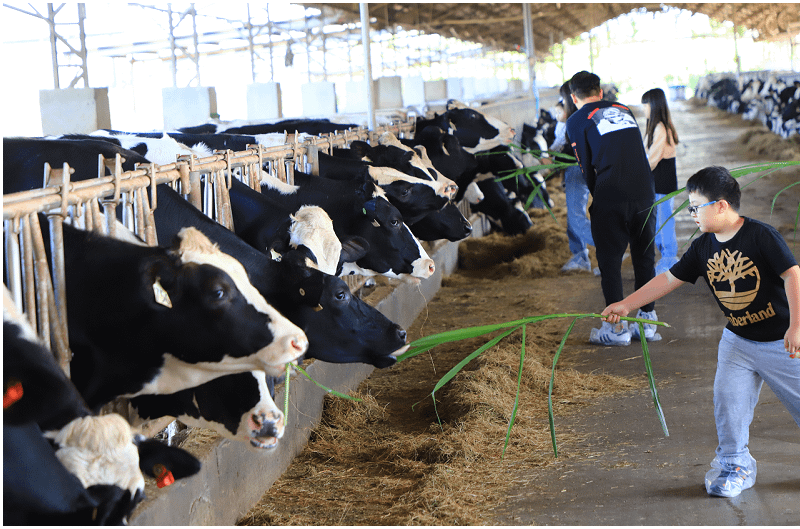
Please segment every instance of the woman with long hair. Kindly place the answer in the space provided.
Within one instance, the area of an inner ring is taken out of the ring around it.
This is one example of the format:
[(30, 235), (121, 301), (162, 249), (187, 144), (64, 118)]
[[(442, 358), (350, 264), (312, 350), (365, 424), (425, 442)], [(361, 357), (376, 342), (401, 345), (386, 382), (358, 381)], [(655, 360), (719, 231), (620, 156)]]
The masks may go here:
[[(579, 270), (591, 272), (593, 270), (589, 256), (587, 245), (594, 246), (590, 222), (586, 215), (589, 193), (585, 178), (579, 166), (575, 165), (565, 169), (564, 178), (567, 212), (567, 226), (568, 244), (573, 257), (560, 269), (564, 272)], [(561, 86), (560, 91), (564, 109), (556, 129), (557, 138), (550, 150), (556, 151), (560, 150), (571, 155), (575, 154), (566, 135), (566, 121), (577, 109), (571, 97), (568, 81)]]
[[(645, 141), (650, 167), (653, 174), (655, 183), (656, 201), (664, 198), (664, 196), (677, 190), (676, 151), (678, 137), (663, 89), (655, 88), (644, 93), (641, 100), (647, 120), (645, 131)], [(656, 275), (667, 270), (678, 261), (677, 253), (678, 249), (675, 228), (674, 217), (670, 218), (673, 212), (673, 197), (656, 206), (657, 233), (655, 239), (656, 246), (660, 253), (660, 258), (656, 264)]]

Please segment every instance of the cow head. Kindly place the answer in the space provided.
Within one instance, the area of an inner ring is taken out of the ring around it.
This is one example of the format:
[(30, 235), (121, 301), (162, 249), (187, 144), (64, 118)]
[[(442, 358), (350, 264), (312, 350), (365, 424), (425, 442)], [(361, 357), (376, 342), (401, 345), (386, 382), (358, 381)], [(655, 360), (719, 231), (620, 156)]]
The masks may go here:
[[(158, 258), (150, 261), (145, 268), (143, 288), (151, 300), (151, 306), (155, 311), (154, 318), (165, 333), (165, 349), (181, 363), (193, 364), (201, 371), (223, 371), (232, 369), (234, 365), (262, 368), (272, 373), (282, 374), (284, 364), (293, 361), (305, 352), (308, 342), (303, 332), (267, 303), (251, 283), (243, 266), (234, 258), (222, 252), (195, 228), (185, 228), (179, 232), (170, 254), (172, 259)], [(188, 386), (179, 384), (170, 391), (153, 391), (159, 393), (176, 391)], [(194, 380), (189, 386), (197, 385), (198, 380)], [(168, 361), (164, 368), (171, 367)]]
[(435, 272), (435, 265), (404, 222), (399, 211), (383, 197), (377, 196), (361, 203), (361, 209), (353, 223), (351, 233), (361, 237), (368, 242), (370, 250), (366, 256), (356, 262), (356, 266), (349, 262), (344, 265), (342, 274), (353, 274), (372, 275), (376, 273), (389, 277), (399, 278), (404, 273), (416, 278), (428, 278)]
[(508, 124), (496, 118), (485, 115), (453, 99), (447, 102), (447, 115), (450, 125), (449, 132), (457, 137), (464, 148), (469, 152), (473, 153), (493, 148), (499, 145), (509, 145), (514, 137), (514, 131)]
[(463, 239), (469, 236), (472, 231), (472, 225), (463, 215), (454, 203), (450, 202), (439, 210), (429, 213), (422, 218), (419, 222), (409, 225), (409, 227), (414, 235), (421, 240), (426, 241), (431, 241), (441, 239), (446, 239), (455, 242)]

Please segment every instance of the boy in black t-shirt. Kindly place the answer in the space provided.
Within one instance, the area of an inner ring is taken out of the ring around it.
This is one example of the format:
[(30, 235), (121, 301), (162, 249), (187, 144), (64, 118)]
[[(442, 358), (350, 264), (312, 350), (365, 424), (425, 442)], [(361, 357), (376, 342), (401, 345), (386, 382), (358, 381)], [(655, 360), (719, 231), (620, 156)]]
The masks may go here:
[(767, 224), (739, 215), (740, 187), (724, 167), (708, 167), (691, 176), (686, 187), (691, 204), (689, 210), (702, 233), (691, 245), (680, 261), (620, 302), (609, 305), (602, 313), (608, 322), (615, 323), (635, 308), (663, 297), (687, 281), (693, 283), (702, 275), (728, 320), (719, 345), (717, 369), (714, 385), (714, 411), (719, 444), (705, 480), (707, 492), (715, 496), (733, 497), (755, 484), (756, 462), (748, 451), (749, 428), (763, 381), (767, 383), (800, 427), (800, 268), (779, 232)]

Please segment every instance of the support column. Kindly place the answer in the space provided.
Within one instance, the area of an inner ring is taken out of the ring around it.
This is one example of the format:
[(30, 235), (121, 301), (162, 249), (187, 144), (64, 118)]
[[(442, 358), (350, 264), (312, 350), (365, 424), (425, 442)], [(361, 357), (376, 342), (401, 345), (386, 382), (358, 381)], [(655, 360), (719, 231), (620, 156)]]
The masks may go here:
[(374, 91), (374, 85), (372, 76), (371, 53), (369, 9), (367, 3), (359, 3), (362, 37), (362, 45), (364, 53), (364, 81), (368, 96), (368, 121), (370, 130), (376, 130), (376, 118), (375, 114), (376, 102)]
[(538, 89), (536, 85), (535, 64), (535, 56), (534, 35), (532, 27), (531, 7), (529, 3), (522, 3), (526, 53), (528, 66), (529, 90), (536, 103), (536, 114), (538, 117), (539, 111), (539, 98)]

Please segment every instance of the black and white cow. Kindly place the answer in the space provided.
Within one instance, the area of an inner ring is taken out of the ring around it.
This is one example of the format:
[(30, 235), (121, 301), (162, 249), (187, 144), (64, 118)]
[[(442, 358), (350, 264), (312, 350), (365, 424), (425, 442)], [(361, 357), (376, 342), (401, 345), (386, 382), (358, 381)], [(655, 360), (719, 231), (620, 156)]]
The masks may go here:
[[(104, 137), (114, 138), (118, 136), (124, 136), (148, 139), (158, 139), (165, 136), (189, 148), (197, 155), (207, 155), (218, 150), (231, 150), (237, 152), (247, 150), (248, 146), (259, 145), (267, 147), (289, 143), (295, 140), (294, 135), (288, 137), (286, 133), (273, 133), (254, 135), (233, 134), (225, 133), (186, 133), (169, 131), (161, 132), (125, 132), (106, 129), (92, 133), (91, 137)], [(296, 139), (303, 142), (308, 135), (299, 134)]]
[(341, 242), (334, 231), (333, 223), (325, 210), (317, 206), (304, 205), (295, 211), (285, 206), (282, 201), (272, 200), (269, 196), (253, 189), (234, 178), (229, 192), (235, 233), (250, 245), (269, 256), (275, 253), (282, 254), (290, 249), (302, 251), (310, 261), (310, 266), (332, 275), (339, 275), (344, 262), (354, 262), (366, 255), (369, 249), (367, 241), (359, 237), (348, 237)]
[(199, 146), (191, 148), (179, 142), (165, 133), (161, 133), (146, 137), (115, 131), (97, 130), (90, 135), (76, 134), (68, 134), (47, 138), (51, 139), (76, 140), (99, 140), (107, 141), (128, 150), (136, 152), (149, 161), (161, 165), (166, 165), (176, 162), (178, 156), (194, 155), (200, 157), (209, 156), (214, 153), (210, 149)]
[(292, 133), (296, 132), (309, 134), (317, 136), (321, 134), (356, 128), (357, 124), (344, 124), (334, 123), (327, 119), (288, 119), (273, 123), (249, 124), (206, 124), (197, 126), (178, 128), (179, 132), (198, 134), (219, 133), (253, 135), (273, 133)]
[(404, 223), (402, 215), (385, 197), (384, 191), (372, 182), (350, 181), (337, 181), (319, 177), (296, 171), (294, 175), (294, 185), (288, 185), (268, 175), (261, 180), (261, 191), (291, 208), (298, 208), (303, 205), (316, 205), (322, 207), (329, 215), (340, 240), (353, 236), (361, 237), (367, 241), (370, 249), (365, 256), (353, 263), (345, 263), (343, 274), (381, 275), (398, 278), (404, 275), (422, 279), (430, 277), (435, 272), (435, 265)]
[(308, 267), (305, 254), (294, 257), (294, 252), (288, 252), (278, 261), (272, 260), (245, 242), (234, 233), (206, 216), (169, 187), (162, 184), (157, 186), (158, 207), (153, 213), (159, 237), (172, 237), (184, 227), (193, 226), (202, 232), (224, 252), (235, 257), (245, 267), (252, 283), (270, 304), (307, 333), (309, 345), (305, 356), (333, 363), (346, 363), (361, 362), (381, 368), (395, 364), (395, 357), (407, 349), (405, 331), (374, 308), (352, 295), (346, 284), (339, 278)]
[(45, 163), (49, 163), (52, 168), (61, 169), (65, 161), (75, 172), (71, 180), (83, 180), (98, 177), (98, 155), (101, 154), (107, 160), (114, 160), (117, 153), (123, 158), (122, 167), (124, 171), (134, 170), (137, 163), (149, 163), (148, 159), (136, 152), (125, 149), (105, 139), (81, 139), (77, 140), (33, 138), (3, 138), (3, 194), (43, 188), (43, 168)]
[(454, 202), (448, 202), (445, 206), (435, 211), (428, 213), (415, 223), (409, 224), (409, 228), (414, 235), (419, 239), (423, 241), (432, 241), (442, 239), (446, 239), (453, 242), (458, 241), (470, 236), (472, 232), (472, 225), (464, 216)]
[[(96, 409), (119, 396), (170, 393), (199, 385), (224, 374), (263, 369), (276, 377), (282, 374), (286, 363), (294, 361), (307, 351), (308, 341), (303, 331), (270, 306), (250, 282), (243, 266), (232, 257), (223, 253), (200, 232), (190, 227), (178, 234), (171, 249), (141, 246), (63, 225), (69, 343), (72, 351), (72, 380), (90, 407)], [(49, 250), (49, 224), (42, 219), (41, 223), (45, 246)]]
[(4, 524), (14, 525), (29, 524), (122, 524), (145, 495), (143, 473), (159, 479), (159, 487), (170, 483), (164, 479), (182, 478), (198, 473), (200, 462), (183, 450), (135, 435), (128, 423), (117, 414), (93, 416), (79, 393), (26, 320), (16, 309), (8, 291), (4, 286), (3, 328), (4, 428)]

